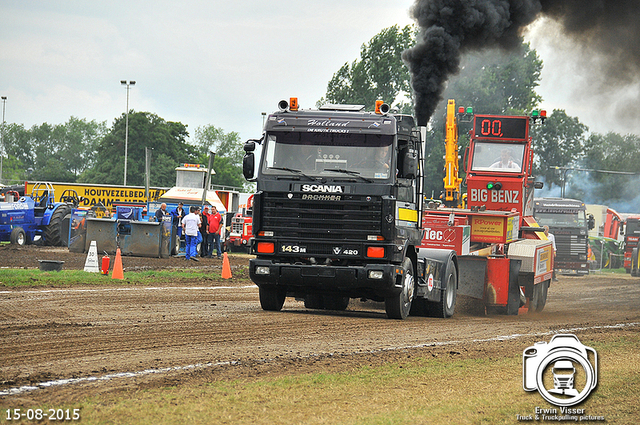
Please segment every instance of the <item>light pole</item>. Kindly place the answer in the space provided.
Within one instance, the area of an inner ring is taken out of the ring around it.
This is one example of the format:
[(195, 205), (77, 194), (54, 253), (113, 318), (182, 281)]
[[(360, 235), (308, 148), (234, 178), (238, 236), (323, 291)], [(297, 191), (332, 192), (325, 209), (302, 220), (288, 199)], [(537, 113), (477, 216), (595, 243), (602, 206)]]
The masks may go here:
[(5, 149), (4, 148), (4, 144), (5, 122), (5, 109), (7, 97), (5, 96), (1, 96), (2, 104), (2, 126), (0, 130), (0, 184), (2, 183), (3, 171), (3, 158)]
[(129, 96), (130, 86), (136, 84), (135, 80), (127, 82), (126, 80), (121, 80), (121, 85), (126, 86), (127, 93), (126, 100), (127, 98), (126, 105), (126, 118), (125, 141), (125, 145), (124, 168), (124, 186), (128, 185), (127, 184), (127, 167), (128, 145), (128, 123), (129, 101)]

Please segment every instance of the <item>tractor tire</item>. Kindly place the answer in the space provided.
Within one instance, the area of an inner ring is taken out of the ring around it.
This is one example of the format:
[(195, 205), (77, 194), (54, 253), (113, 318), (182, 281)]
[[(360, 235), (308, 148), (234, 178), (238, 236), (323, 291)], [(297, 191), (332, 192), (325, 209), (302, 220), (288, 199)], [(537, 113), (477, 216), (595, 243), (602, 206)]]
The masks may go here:
[(272, 311), (280, 311), (283, 307), (286, 296), (286, 291), (282, 288), (275, 286), (267, 285), (269, 286), (259, 286), (259, 298), (261, 306), (263, 310)]
[(404, 272), (402, 276), (402, 286), (401, 290), (397, 295), (385, 299), (385, 308), (388, 318), (393, 319), (404, 319), (408, 316), (410, 312), (415, 290), (415, 285), (413, 264), (410, 258), (406, 257), (403, 262), (402, 265)]
[(45, 226), (43, 230), (45, 244), (51, 246), (68, 246), (68, 234), (69, 224), (66, 225), (67, 233), (64, 233), (65, 224), (65, 218), (71, 214), (71, 207), (67, 205), (60, 205), (53, 213), (50, 220), (49, 225)]
[(441, 299), (437, 302), (429, 302), (429, 313), (432, 317), (447, 318), (453, 316), (457, 297), (457, 285), (458, 287), (457, 272), (454, 263), (450, 260), (447, 265), (447, 268), (443, 279), (444, 289), (441, 295)]
[(26, 244), (27, 240), (25, 231), (20, 227), (16, 227), (12, 229), (10, 236), (10, 240), (11, 244), (20, 245), (18, 246), (23, 246)]

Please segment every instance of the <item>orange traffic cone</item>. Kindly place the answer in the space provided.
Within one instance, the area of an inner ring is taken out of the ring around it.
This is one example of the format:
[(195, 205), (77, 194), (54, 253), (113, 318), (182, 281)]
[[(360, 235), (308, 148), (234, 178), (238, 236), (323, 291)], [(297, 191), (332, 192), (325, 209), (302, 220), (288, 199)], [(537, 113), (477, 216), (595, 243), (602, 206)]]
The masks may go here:
[(228, 279), (232, 277), (231, 271), (230, 268), (230, 264), (227, 253), (228, 252), (224, 252), (223, 256), (223, 260), (222, 273), (221, 275), (223, 279)]
[(115, 258), (113, 271), (112, 275), (112, 279), (124, 279), (123, 273), (123, 269), (120, 248), (117, 248), (116, 256)]

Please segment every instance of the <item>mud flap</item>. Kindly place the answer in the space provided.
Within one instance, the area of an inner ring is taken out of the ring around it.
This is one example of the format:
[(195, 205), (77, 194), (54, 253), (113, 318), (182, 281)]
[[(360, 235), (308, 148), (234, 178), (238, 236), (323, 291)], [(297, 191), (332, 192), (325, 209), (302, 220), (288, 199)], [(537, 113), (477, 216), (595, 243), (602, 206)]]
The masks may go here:
[(485, 285), (485, 279), (487, 267), (487, 260), (485, 257), (473, 256), (459, 256), (458, 259), (459, 268), (458, 291), (458, 295), (468, 296), (480, 300), (484, 299)]
[(493, 314), (498, 314), (517, 315), (521, 302), (521, 294), (518, 276), (521, 266), (521, 260), (498, 257), (489, 257), (487, 261), (487, 282), (485, 296), (485, 302), (487, 307), (487, 311)]

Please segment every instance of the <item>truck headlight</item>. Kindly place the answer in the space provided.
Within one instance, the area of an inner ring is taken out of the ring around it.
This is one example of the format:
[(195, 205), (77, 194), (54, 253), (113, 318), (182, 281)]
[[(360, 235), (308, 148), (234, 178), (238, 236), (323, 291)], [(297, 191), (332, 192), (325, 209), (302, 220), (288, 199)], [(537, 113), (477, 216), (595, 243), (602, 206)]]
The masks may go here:
[(255, 270), (255, 273), (258, 275), (268, 275), (270, 274), (270, 270), (268, 266), (257, 266)]
[(368, 278), (371, 279), (383, 279), (384, 276), (384, 272), (383, 271), (375, 270), (370, 270), (368, 273)]

